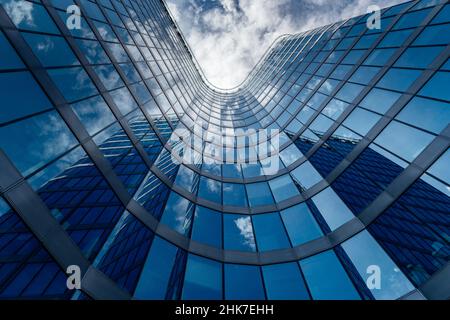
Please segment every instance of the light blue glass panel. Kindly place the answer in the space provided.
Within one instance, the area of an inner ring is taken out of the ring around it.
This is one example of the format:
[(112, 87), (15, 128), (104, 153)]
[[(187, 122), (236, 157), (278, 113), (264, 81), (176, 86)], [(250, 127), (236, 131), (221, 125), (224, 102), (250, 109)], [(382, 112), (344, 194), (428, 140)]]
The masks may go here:
[(309, 161), (307, 161), (297, 168), (291, 172), (291, 174), (295, 181), (301, 186), (305, 189), (307, 189), (318, 183), (323, 180), (322, 176), (318, 173), (316, 169), (313, 167)]
[(217, 300), (222, 299), (222, 264), (211, 260), (190, 254), (188, 257), (183, 288), (182, 297), (183, 300)]
[[(389, 300), (397, 299), (401, 297), (414, 289), (414, 287), (381, 247), (367, 231), (363, 231), (345, 242), (341, 245), (356, 268), (363, 279), (370, 285), (369, 288), (371, 292), (376, 299)], [(379, 284), (371, 277), (376, 277), (378, 274), (380, 280)]]
[(353, 214), (350, 210), (344, 203), (336, 194), (330, 186), (312, 198), (314, 203), (332, 231), (339, 227), (343, 224), (350, 220), (354, 218)]
[(259, 267), (253, 266), (229, 264), (225, 264), (224, 269), (225, 277), (224, 281), (225, 285), (225, 299), (230, 300), (261, 300), (265, 299), (264, 289), (262, 284), (262, 280)]
[(359, 300), (360, 296), (354, 287), (351, 281), (334, 252), (330, 250), (305, 259), (299, 262), (312, 296), (316, 300)]
[(310, 298), (305, 284), (297, 263), (293, 262), (292, 263), (288, 263), (273, 265), (263, 266), (262, 270), (268, 300), (309, 300)]
[(280, 217), (278, 213), (268, 213), (252, 216), (253, 224), (257, 246), (259, 251), (267, 251), (286, 248), (291, 247), (288, 239), (282, 222)]
[[(413, 161), (428, 144), (435, 138), (431, 135), (421, 131), (394, 121), (388, 125), (377, 138), (375, 142), (384, 147), (393, 153), (398, 155), (409, 161)], [(414, 144), (410, 142), (414, 140)]]
[(255, 252), (256, 250), (255, 238), (254, 236), (252, 222), (250, 216), (237, 215), (231, 214), (223, 214), (224, 236), (224, 249), (229, 250), (233, 250), (248, 251)]
[(280, 212), (283, 221), (288, 233), (291, 243), (295, 246), (302, 244), (314, 239), (318, 238), (323, 235), (319, 226), (315, 220), (308, 207), (304, 202), (289, 208)]
[(177, 247), (158, 237), (155, 237), (153, 241), (134, 293), (134, 297), (137, 299), (144, 299), (148, 300), (153, 299), (165, 299), (165, 297), (173, 266), (177, 252)]
[(192, 211), (189, 207), (190, 205), (190, 201), (180, 196), (176, 193), (172, 192), (169, 197), (160, 222), (169, 226), (176, 231), (186, 236), (189, 232), (192, 221)]
[(366, 135), (370, 130), (379, 120), (382, 117), (372, 112), (356, 107), (352, 112), (347, 118), (344, 122), (344, 125), (358, 133), (362, 135)]
[(379, 89), (377, 88), (373, 88), (360, 103), (360, 106), (372, 110), (381, 114), (383, 114), (392, 107), (392, 106), (398, 99), (401, 95), (398, 93), (386, 90)]
[(300, 194), (297, 188), (289, 175), (285, 175), (280, 177), (279, 177), (269, 181), (269, 184), (276, 202), (280, 202), (282, 201), (298, 195)]
[(405, 107), (397, 117), (397, 119), (433, 132), (439, 134), (450, 122), (450, 104), (443, 102), (417, 97), (414, 97)]

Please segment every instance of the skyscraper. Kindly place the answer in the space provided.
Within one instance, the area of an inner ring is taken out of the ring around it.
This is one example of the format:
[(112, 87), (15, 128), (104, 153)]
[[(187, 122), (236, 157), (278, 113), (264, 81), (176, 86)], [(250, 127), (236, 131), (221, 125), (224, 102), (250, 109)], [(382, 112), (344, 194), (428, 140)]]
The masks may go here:
[[(450, 299), (450, 238), (449, 101), (450, 4), (437, 0), (412, 1), (382, 10), (379, 29), (368, 24), (369, 14), (276, 40), (239, 88), (228, 90), (217, 89), (206, 81), (163, 0), (0, 0), (0, 299), (364, 299)], [(80, 288), (75, 277), (68, 281), (80, 268)]]

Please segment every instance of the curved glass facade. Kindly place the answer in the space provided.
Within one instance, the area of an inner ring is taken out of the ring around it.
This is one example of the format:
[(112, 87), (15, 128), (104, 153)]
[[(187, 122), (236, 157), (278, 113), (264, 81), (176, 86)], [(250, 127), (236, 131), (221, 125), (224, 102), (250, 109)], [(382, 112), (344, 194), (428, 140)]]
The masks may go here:
[[(450, 237), (450, 99), (448, 87), (450, 80), (450, 4), (437, 0), (410, 1), (381, 11), (381, 29), (367, 28), (368, 14), (299, 34), (283, 36), (275, 42), (239, 88), (225, 91), (212, 87), (205, 80), (162, 0), (0, 0), (0, 279), (0, 299), (252, 299), (337, 299), (342, 300), (415, 298), (426, 299), (450, 299), (449, 275)], [(66, 269), (78, 265), (83, 278), (79, 289), (68, 290)], [(81, 28), (69, 28), (67, 6), (79, 6)]]

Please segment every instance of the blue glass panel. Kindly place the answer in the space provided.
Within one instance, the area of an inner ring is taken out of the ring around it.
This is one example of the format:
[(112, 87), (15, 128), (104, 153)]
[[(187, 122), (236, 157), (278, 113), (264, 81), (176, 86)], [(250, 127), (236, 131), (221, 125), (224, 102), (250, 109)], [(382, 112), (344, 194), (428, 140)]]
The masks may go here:
[[(385, 128), (381, 134), (377, 138), (375, 142), (379, 144), (395, 154), (399, 155), (408, 161), (413, 161), (428, 144), (435, 138), (431, 135), (408, 126), (399, 123), (394, 121)], [(414, 143), (409, 143), (414, 140)]]
[(244, 185), (242, 184), (227, 183), (223, 183), (223, 204), (225, 205), (236, 206), (247, 206), (247, 198)]
[(280, 202), (282, 201), (298, 195), (300, 194), (297, 188), (289, 175), (285, 175), (280, 177), (279, 177), (269, 181), (269, 184), (276, 202)]
[(393, 92), (376, 88), (373, 88), (366, 96), (361, 102), (360, 105), (361, 106), (379, 113), (384, 114), (398, 99), (401, 95), (398, 93)]
[(397, 117), (397, 119), (433, 132), (439, 134), (450, 122), (450, 104), (433, 100), (416, 97), (415, 96), (407, 105)]
[(327, 251), (305, 259), (299, 262), (309, 288), (313, 299), (318, 300), (359, 300), (360, 297), (337, 257), (333, 251)]
[(306, 300), (310, 299), (309, 295), (298, 265), (297, 263), (293, 262), (289, 263), (265, 266), (262, 267), (262, 272), (264, 277), (264, 281), (268, 300)]
[(171, 227), (171, 228), (184, 235), (188, 234), (190, 230), (192, 221), (192, 205), (190, 201), (180, 196), (176, 193), (172, 192), (169, 197), (162, 217), (161, 222)]
[(38, 5), (28, 1), (20, 0), (2, 0), (0, 3), (3, 7), (9, 16), (18, 29), (34, 31), (38, 31), (48, 33), (53, 33), (58, 34), (59, 32), (52, 20), (42, 5)]
[(0, 65), (0, 69), (4, 69), (23, 68), (24, 66), (22, 62), (15, 51), (9, 43), (3, 33), (4, 32), (0, 32), (0, 58), (1, 56)]
[(189, 300), (196, 300), (200, 299), (207, 300), (217, 300), (222, 299), (222, 264), (211, 260), (190, 254), (188, 257), (182, 295), (182, 299)]
[(315, 205), (320, 212), (320, 213), (327, 223), (331, 230), (334, 230), (353, 218), (355, 218), (353, 214), (344, 203), (336, 194), (330, 186), (312, 198)]
[(222, 248), (222, 213), (203, 207), (197, 205), (196, 209), (191, 238), (201, 243), (204, 243), (218, 248)]
[(246, 184), (247, 193), (250, 206), (253, 207), (267, 205), (272, 204), (274, 203), (272, 195), (268, 185), (267, 182), (260, 182), (262, 183)]
[(232, 250), (249, 251), (255, 252), (256, 250), (255, 238), (253, 233), (253, 229), (252, 222), (250, 216), (237, 215), (231, 214), (223, 214), (224, 236), (224, 249), (228, 250)]
[[(63, 153), (78, 143), (59, 115), (55, 112), (48, 112), (43, 114), (0, 128), (0, 146), (8, 155), (22, 174), (27, 175)], [(22, 155), (26, 153), (26, 158)]]
[(401, 91), (406, 91), (412, 84), (420, 75), (421, 71), (416, 70), (396, 69), (390, 69), (378, 83), (377, 86), (388, 89), (396, 90)]
[(222, 202), (222, 197), (221, 182), (201, 176), (199, 186), (198, 196), (207, 200), (221, 204)]
[(426, 27), (415, 41), (413, 45), (439, 45), (437, 44), (447, 45), (450, 41), (450, 24), (441, 25), (431, 26)]
[(259, 267), (253, 266), (229, 264), (224, 264), (225, 286), (225, 299), (230, 300), (261, 300), (265, 299), (265, 296)]
[(252, 216), (253, 224), (257, 246), (259, 251), (268, 251), (278, 249), (287, 248), (291, 246), (288, 239), (282, 222), (278, 213), (268, 213)]
[[(2, 102), (0, 108), (0, 124), (3, 124), (25, 116), (51, 108), (53, 107), (50, 102), (29, 72), (17, 72), (13, 73), (0, 73), (0, 94)], [(22, 94), (25, 87), (27, 91), (27, 94)]]
[(155, 237), (145, 263), (134, 293), (134, 297), (138, 299), (164, 299), (166, 294), (167, 289), (178, 248), (166, 241), (158, 237)]
[(432, 78), (424, 87), (418, 94), (444, 100), (450, 101), (450, 90), (448, 90), (448, 85), (450, 82), (450, 72), (437, 72)]
[[(363, 231), (342, 244), (342, 247), (345, 251), (358, 271), (361, 277), (369, 284), (374, 285), (370, 291), (376, 299), (389, 300), (397, 299), (408, 293), (415, 288), (389, 257), (386, 253), (367, 231)], [(369, 279), (371, 275), (377, 276), (377, 273), (380, 277), (379, 287), (376, 281)]]
[(63, 37), (42, 35), (27, 33), (21, 33), (26, 41), (40, 61), (45, 67), (61, 66), (80, 65), (77, 59), (66, 42)]
[(105, 102), (102, 97), (98, 96), (91, 98), (71, 105), (75, 113), (92, 136), (96, 134), (103, 129), (111, 124), (116, 121), (114, 116)]
[(49, 74), (58, 88), (64, 96), (68, 102), (70, 102), (84, 98), (90, 96), (97, 94), (97, 90), (87, 74), (80, 66), (75, 68), (57, 69), (48, 70)]
[(394, 66), (398, 67), (421, 68), (425, 68), (429, 66), (434, 60), (442, 51), (446, 47), (422, 47), (418, 48), (408, 48), (400, 57), (394, 65)]
[(347, 118), (344, 122), (344, 125), (358, 133), (362, 135), (366, 135), (379, 120), (381, 116), (369, 111), (356, 107), (352, 112)]
[(288, 233), (292, 244), (295, 246), (302, 244), (314, 239), (318, 238), (323, 235), (319, 226), (312, 215), (306, 203), (301, 203), (297, 205), (282, 211), (281, 212), (281, 216)]

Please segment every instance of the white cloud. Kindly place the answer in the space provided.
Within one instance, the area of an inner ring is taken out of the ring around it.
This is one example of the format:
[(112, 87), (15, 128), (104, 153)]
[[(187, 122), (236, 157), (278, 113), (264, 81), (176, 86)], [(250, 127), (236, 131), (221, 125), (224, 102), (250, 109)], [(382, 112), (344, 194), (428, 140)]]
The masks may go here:
[(207, 78), (213, 84), (222, 88), (231, 88), (241, 83), (275, 39), (281, 35), (289, 33), (297, 33), (366, 13), (369, 6), (374, 4), (383, 7), (403, 2), (405, 0), (357, 0), (353, 1), (315, 0), (220, 0), (214, 1), (184, 0), (168, 0), (169, 9), (179, 24)]

